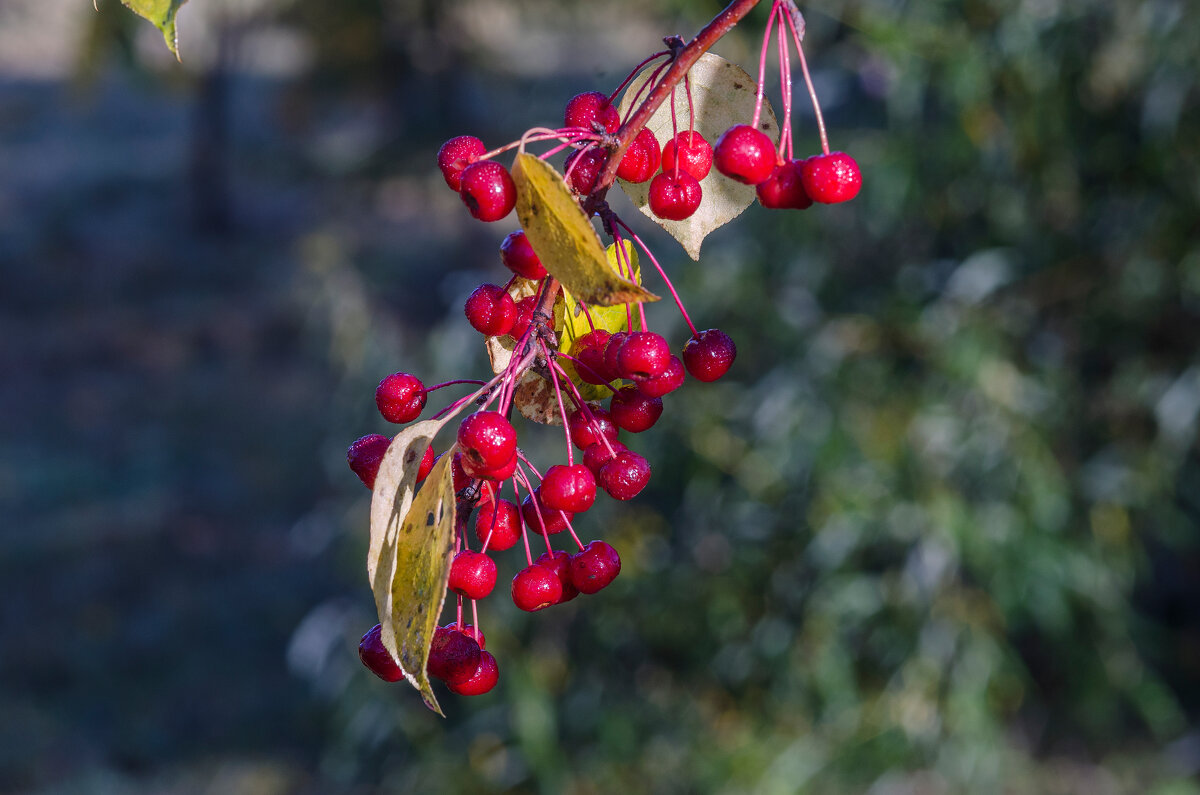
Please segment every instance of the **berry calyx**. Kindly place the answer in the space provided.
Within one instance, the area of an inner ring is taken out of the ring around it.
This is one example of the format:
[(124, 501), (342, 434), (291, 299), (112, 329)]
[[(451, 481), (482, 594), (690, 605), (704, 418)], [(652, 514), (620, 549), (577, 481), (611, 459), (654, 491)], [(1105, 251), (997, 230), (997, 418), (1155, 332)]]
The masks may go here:
[(774, 146), (769, 137), (761, 131), (749, 125), (741, 124), (732, 127), (725, 131), (718, 140), (714, 150), (714, 164), (719, 172), (733, 180), (750, 185), (758, 185), (770, 176), (776, 165), (776, 154)]
[(516, 230), (508, 235), (501, 244), (500, 249), (502, 263), (516, 275), (533, 280), (541, 279), (548, 274), (523, 230)]
[(688, 373), (698, 380), (705, 382), (711, 382), (719, 379), (729, 370), (736, 356), (736, 347), (732, 339), (720, 329), (710, 329), (697, 333), (685, 345), (681, 354)]
[(407, 373), (395, 373), (384, 378), (377, 387), (375, 395), (376, 404), (382, 416), (388, 421), (394, 423), (406, 423), (418, 417), (426, 404), (427, 394), (423, 383), (416, 377)]
[(570, 187), (579, 194), (586, 195), (593, 191), (606, 157), (605, 151), (595, 146), (584, 150), (577, 151), (568, 156), (564, 164), (566, 180)]
[(456, 629), (452, 624), (436, 628), (431, 644), (427, 666), (429, 675), (442, 680), (451, 686), (461, 684), (470, 679), (478, 668), (482, 652), (477, 642)]
[(685, 379), (685, 368), (679, 357), (672, 355), (669, 364), (663, 372), (656, 376), (646, 379), (640, 379), (636, 381), (637, 389), (643, 394), (649, 397), (660, 397), (673, 391), (681, 386)]
[(573, 514), (559, 509), (550, 509), (543, 503), (540, 485), (534, 492), (533, 497), (528, 496), (522, 501), (521, 510), (523, 519), (532, 532), (540, 534), (544, 531), (548, 535), (553, 535), (561, 532), (567, 528), (567, 522), (573, 518)]
[(497, 570), (495, 562), (486, 554), (470, 550), (462, 550), (453, 558), (447, 587), (454, 592), (471, 599), (482, 599), (489, 595), (495, 586)]
[(457, 684), (447, 684), (450, 690), (459, 695), (472, 696), (485, 694), (494, 688), (499, 678), (498, 666), (494, 657), (490, 652), (482, 651), (480, 657), (479, 664), (474, 674), (465, 681)]
[(822, 203), (839, 203), (853, 199), (859, 192), (861, 185), (861, 173), (855, 160), (850, 156), (842, 152), (832, 152), (828, 154), (816, 155), (801, 162), (800, 172), (804, 189), (813, 200)]
[(620, 126), (620, 117), (617, 109), (610, 104), (606, 95), (595, 91), (581, 93), (571, 98), (567, 103), (564, 114), (564, 126), (569, 127), (581, 127), (592, 131), (594, 122), (599, 122), (606, 133), (615, 133)]
[(574, 514), (586, 511), (593, 505), (596, 494), (595, 476), (587, 467), (581, 464), (574, 465), (553, 465), (547, 470), (538, 489), (545, 511), (564, 511)]
[(617, 168), (617, 177), (633, 183), (641, 183), (650, 179), (658, 170), (661, 158), (661, 151), (660, 146), (653, 132), (647, 128), (643, 128), (635, 138), (626, 151)]
[(663, 411), (662, 398), (646, 396), (637, 386), (629, 385), (622, 388), (612, 396), (609, 410), (613, 420), (621, 429), (634, 433), (639, 433), (648, 429), (656, 423)]
[(437, 156), (437, 163), (448, 186), (453, 190), (457, 192), (461, 190), (461, 176), (464, 169), (476, 161), (487, 151), (482, 141), (474, 136), (462, 135), (446, 141), (439, 150)]
[(381, 679), (387, 682), (394, 682), (403, 678), (403, 671), (383, 645), (381, 639), (381, 625), (377, 624), (362, 637), (359, 646), (359, 657), (364, 666)]
[(812, 205), (813, 201), (804, 188), (800, 172), (801, 161), (789, 160), (777, 165), (769, 177), (757, 186), (756, 192), (759, 203), (765, 208), (774, 209), (806, 209)]
[(493, 411), (480, 411), (466, 417), (459, 426), (457, 440), (462, 450), (464, 471), (468, 463), (477, 470), (497, 470), (508, 465), (516, 452), (516, 431), (503, 415)]
[(542, 566), (554, 572), (560, 581), (562, 589), (562, 594), (558, 600), (558, 604), (566, 603), (578, 596), (579, 592), (572, 581), (570, 571), (570, 564), (571, 556), (564, 550), (544, 553), (535, 560), (534, 565)]
[(602, 442), (595, 443), (586, 448), (584, 452), (584, 465), (597, 477), (601, 467), (613, 459), (617, 453), (627, 449), (621, 442), (611, 441), (608, 446)]
[(628, 450), (622, 450), (610, 461), (602, 466), (597, 477), (598, 484), (613, 498), (619, 500), (631, 500), (646, 486), (652, 472), (645, 458), (638, 454)]
[(481, 501), (476, 517), (475, 526), (475, 534), (481, 545), (486, 544), (488, 549), (499, 551), (507, 550), (516, 544), (520, 538), (520, 519), (519, 510), (515, 503), (504, 499), (497, 501)]
[(669, 344), (663, 336), (653, 332), (632, 332), (625, 340), (619, 351), (618, 358), (618, 371), (622, 377), (634, 380), (653, 378), (666, 370), (672, 354)]
[(512, 581), (511, 594), (513, 602), (519, 609), (529, 612), (535, 612), (558, 603), (562, 596), (562, 585), (557, 574), (546, 567), (533, 564), (519, 571)]
[(598, 407), (589, 405), (587, 414), (580, 408), (568, 415), (568, 429), (573, 444), (582, 451), (589, 446), (606, 438), (611, 442), (615, 442), (619, 432), (608, 411)]
[(664, 173), (675, 169), (677, 165), (679, 170), (688, 174), (698, 181), (704, 179), (710, 171), (713, 163), (713, 149), (707, 140), (699, 133), (693, 130), (679, 132), (663, 146), (661, 163)]
[(570, 566), (571, 581), (579, 591), (586, 594), (593, 594), (610, 584), (618, 575), (621, 569), (621, 560), (615, 549), (605, 542), (597, 540), (591, 542), (582, 550), (571, 557)]
[(464, 308), (464, 312), (471, 326), (477, 331), (487, 336), (498, 336), (508, 334), (515, 323), (517, 311), (515, 302), (504, 287), (492, 284), (483, 284), (476, 288), (467, 299)]
[(460, 196), (473, 217), (481, 221), (492, 222), (500, 220), (509, 214), (515, 206), (516, 196), (515, 184), (507, 169), (501, 164), (490, 160), (472, 163), (461, 174)]
[(650, 184), (648, 201), (651, 211), (659, 218), (678, 221), (691, 217), (700, 206), (703, 196), (702, 188), (696, 179), (683, 171), (676, 172), (672, 170), (663, 172), (654, 177)]
[(383, 457), (392, 439), (379, 434), (370, 434), (355, 440), (349, 447), (347, 451), (347, 459), (349, 466), (367, 488), (372, 490)]
[(464, 472), (471, 477), (491, 481), (501, 482), (511, 477), (515, 471), (518, 461), (518, 456), (515, 450), (508, 462), (499, 467), (493, 468), (484, 467), (476, 464), (469, 458), (462, 461)]

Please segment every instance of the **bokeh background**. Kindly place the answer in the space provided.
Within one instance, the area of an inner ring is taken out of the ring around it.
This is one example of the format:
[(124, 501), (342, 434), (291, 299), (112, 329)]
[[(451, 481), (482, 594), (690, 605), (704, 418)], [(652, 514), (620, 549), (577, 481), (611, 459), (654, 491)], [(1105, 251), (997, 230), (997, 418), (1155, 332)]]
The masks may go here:
[[(514, 223), (476, 224), (444, 186), (432, 160), (442, 140), (468, 131), (495, 145), (557, 118), (572, 93), (613, 86), (668, 33), (693, 34), (722, 3), (624, 0), (192, 0), (179, 14), (183, 65), (171, 60), (157, 32), (112, 1), (4, 0), (0, 19), (0, 791), (40, 793), (485, 793), (1200, 793), (1200, 221), (1200, 18), (1185, 0), (895, 2), (823, 0), (807, 5), (809, 53), (834, 142), (862, 164), (865, 189), (852, 204), (784, 214), (754, 208), (710, 239), (699, 264), (639, 218), (700, 323), (734, 335), (740, 359), (726, 380), (673, 393), (661, 423), (637, 442), (656, 474), (639, 500), (595, 509), (580, 530), (620, 548), (626, 568), (608, 591), (531, 617), (500, 596), (486, 603), (481, 622), (502, 669), (499, 688), (476, 700), (444, 695), (445, 720), (428, 713), (410, 688), (381, 684), (358, 665), (356, 640), (375, 620), (363, 569), (369, 495), (344, 465), (349, 441), (387, 428), (372, 406), (374, 383), (399, 369), (433, 382), (485, 372), (487, 359), (459, 309), (474, 284), (504, 278), (495, 249)], [(750, 66), (766, 11), (759, 10), (717, 50)], [(540, 461), (553, 461), (558, 435), (530, 426), (521, 431)], [(671, 306), (654, 307), (650, 319), (680, 345), (685, 336)], [(810, 112), (797, 103), (800, 149), (817, 150)], [(501, 555), (501, 578), (517, 570), (517, 551)]]

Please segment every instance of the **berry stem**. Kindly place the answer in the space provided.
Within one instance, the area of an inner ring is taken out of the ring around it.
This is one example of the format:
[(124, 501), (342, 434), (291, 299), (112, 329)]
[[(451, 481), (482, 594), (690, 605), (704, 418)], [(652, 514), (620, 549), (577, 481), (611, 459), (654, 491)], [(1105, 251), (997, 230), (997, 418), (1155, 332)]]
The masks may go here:
[(573, 465), (573, 448), (571, 443), (569, 427), (565, 408), (559, 383), (561, 368), (554, 363), (554, 359), (547, 347), (543, 344), (543, 349), (548, 363), (552, 365), (550, 368), (551, 379), (555, 388), (556, 398), (558, 403), (563, 424), (564, 433), (566, 438), (568, 465)]
[(624, 154), (634, 139), (646, 125), (651, 117), (699, 58), (746, 16), (761, 0), (734, 0), (712, 19), (695, 37), (682, 48), (678, 50), (666, 73), (642, 103), (617, 132), (617, 142), (597, 180), (595, 189), (589, 199), (593, 212), (616, 178), (616, 171)]
[(627, 76), (622, 82), (609, 96), (607, 101), (610, 106), (616, 97), (636, 76), (642, 69), (653, 61), (661, 57), (672, 54), (670, 50), (663, 50), (648, 57), (631, 70)]
[[(517, 513), (521, 528), (521, 535), (528, 565), (533, 565), (533, 562), (526, 529), (526, 523), (524, 519), (524, 512), (518, 509)], [(514, 474), (513, 483), (514, 496), (516, 504), (520, 507), (521, 499), (517, 485), (518, 477), (524, 483), (529, 494), (532, 495), (532, 490), (519, 464)]]
[(484, 386), (488, 383), (480, 380), (463, 379), (449, 381), (425, 388), (425, 392), (431, 392), (446, 387), (459, 384), (471, 384), (480, 386)]
[(798, 9), (791, 3), (785, 18), (797, 47), (799, 61), (808, 92), (811, 98), (817, 123), (823, 153), (827, 156), (830, 152), (825, 124), (801, 44), (805, 27), (804, 20)]
[(646, 254), (666, 284), (693, 336), (697, 334), (697, 330), (670, 280), (667, 276), (659, 263), (650, 250), (635, 232), (617, 217), (616, 223), (626, 230), (630, 238), (636, 242)]
[(781, 80), (781, 89), (784, 120), (780, 136), (778, 152), (781, 161), (785, 156), (791, 158), (792, 140), (791, 117), (792, 113), (792, 84), (790, 70), (790, 56), (784, 21), (785, 13), (781, 6), (776, 13), (781, 18), (777, 32), (777, 43)]
[(764, 97), (765, 82), (766, 60), (771, 34), (776, 18), (776, 12), (780, 0), (775, 0), (763, 38), (760, 54), (755, 109), (750, 126), (758, 129)]

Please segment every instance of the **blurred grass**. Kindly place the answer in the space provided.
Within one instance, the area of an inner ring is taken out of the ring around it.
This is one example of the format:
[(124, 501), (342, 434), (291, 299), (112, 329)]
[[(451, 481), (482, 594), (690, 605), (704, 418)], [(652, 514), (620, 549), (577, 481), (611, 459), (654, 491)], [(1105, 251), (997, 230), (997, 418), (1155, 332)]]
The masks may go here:
[[(713, 238), (699, 264), (648, 232), (699, 324), (727, 329), (740, 345), (730, 378), (672, 395), (660, 425), (635, 442), (655, 467), (651, 488), (632, 504), (598, 506), (580, 532), (610, 539), (626, 561), (621, 578), (601, 595), (529, 618), (495, 597), (481, 617), (502, 672), (499, 690), (473, 701), (447, 695), (448, 721), (434, 720), (406, 688), (385, 688), (359, 668), (353, 645), (373, 620), (362, 571), (367, 497), (341, 462), (349, 440), (382, 428), (369, 399), (376, 380), (400, 368), (437, 381), (483, 371), (486, 359), (456, 308), (473, 285), (498, 276), (495, 247), (506, 231), (470, 223), (431, 165), (440, 141), (469, 130), (494, 143), (555, 118), (568, 95), (616, 82), (660, 34), (693, 31), (720, 3), (616, 4), (606, 15), (574, 2), (445, 3), (265, 4), (240, 14), (195, 1), (180, 16), (185, 68), (156, 61), (142, 31), (100, 15), (83, 67), (91, 85), (0, 72), (0, 407), (10, 419), (0, 440), (0, 792), (556, 792), (1189, 793), (1200, 770), (1197, 498), (1200, 143), (1194, 59), (1200, 24), (1182, 3), (823, 3), (808, 10), (808, 50), (834, 142), (863, 165), (864, 193), (850, 205), (780, 215), (755, 208)], [(722, 53), (748, 63), (759, 18), (722, 43)], [(559, 436), (525, 428), (537, 461), (551, 461)], [(664, 306), (649, 318), (679, 344), (683, 326)], [(10, 5), (5, 22), (46, 34)], [(798, 142), (817, 148), (800, 103)]]

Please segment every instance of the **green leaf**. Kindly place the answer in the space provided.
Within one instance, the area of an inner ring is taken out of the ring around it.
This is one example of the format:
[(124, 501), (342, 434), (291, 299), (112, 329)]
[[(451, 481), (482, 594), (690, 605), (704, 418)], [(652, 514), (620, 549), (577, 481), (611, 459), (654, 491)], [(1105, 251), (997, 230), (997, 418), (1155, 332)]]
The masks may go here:
[[(748, 123), (753, 117), (757, 82), (738, 65), (707, 52), (690, 68), (689, 77), (695, 113), (695, 128), (713, 145), (726, 130), (735, 125)], [(636, 184), (618, 180), (619, 185), (639, 209), (679, 241), (692, 259), (698, 260), (702, 242), (708, 234), (732, 220), (756, 200), (756, 189), (725, 177), (714, 168), (700, 183), (703, 193), (702, 202), (696, 213), (683, 221), (663, 220), (654, 215), (648, 207), (649, 182)], [(670, 99), (654, 113), (647, 125), (662, 145), (673, 138)], [(632, 101), (654, 70), (648, 67), (633, 81), (624, 94), (620, 107), (622, 118), (629, 112)], [(689, 123), (687, 96), (681, 83), (675, 90), (676, 119), (679, 131), (687, 131)], [(769, 102), (765, 98), (759, 128), (774, 140), (778, 138), (779, 128)]]
[(604, 248), (595, 230), (560, 175), (548, 164), (533, 155), (518, 153), (512, 172), (518, 191), (516, 208), (521, 225), (547, 271), (562, 283), (565, 289), (590, 305), (610, 306), (631, 302), (658, 301), (658, 297), (637, 284), (619, 276), (607, 265)]
[(176, 13), (187, 0), (121, 0), (124, 5), (156, 26), (162, 33), (168, 49), (180, 60), (177, 44), (177, 38), (175, 21)]

